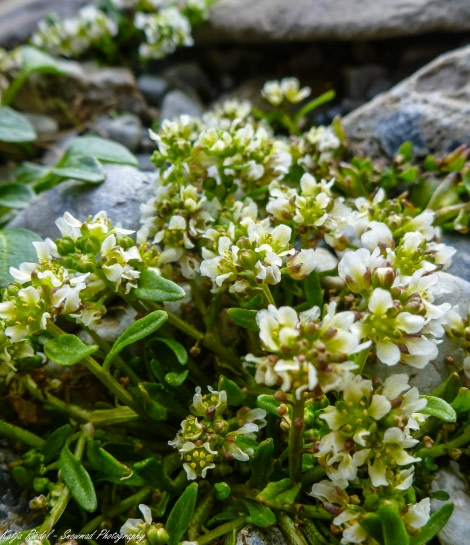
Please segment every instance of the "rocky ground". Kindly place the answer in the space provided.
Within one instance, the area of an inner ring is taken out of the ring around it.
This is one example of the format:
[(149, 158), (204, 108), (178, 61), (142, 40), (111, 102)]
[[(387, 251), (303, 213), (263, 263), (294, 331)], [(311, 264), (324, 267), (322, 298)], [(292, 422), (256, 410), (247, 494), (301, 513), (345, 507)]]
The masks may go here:
[[(168, 59), (151, 65), (145, 71), (134, 73), (123, 67), (97, 68), (71, 61), (62, 61), (67, 77), (57, 80), (52, 78), (32, 79), (17, 98), (16, 107), (30, 114), (46, 153), (44, 161), (51, 163), (57, 161), (57, 155), (77, 132), (88, 130), (121, 142), (139, 156), (140, 168), (108, 166), (106, 182), (86, 192), (74, 182), (68, 182), (40, 197), (10, 225), (26, 227), (44, 236), (56, 236), (54, 220), (66, 210), (79, 217), (95, 213), (106, 207), (110, 216), (125, 218), (125, 227), (138, 227), (139, 204), (151, 191), (153, 173), (148, 157), (154, 147), (146, 131), (152, 123), (184, 113), (199, 116), (212, 103), (225, 95), (256, 100), (262, 85), (268, 79), (296, 76), (317, 94), (332, 88), (338, 93), (334, 101), (315, 114), (314, 122), (327, 123), (336, 115), (340, 115), (353, 148), (359, 153), (392, 157), (403, 141), (411, 140), (418, 155), (447, 152), (462, 144), (470, 145), (470, 5), (469, 0), (380, 0), (256, 0), (221, 0), (212, 10), (209, 22), (195, 31), (195, 48), (180, 51)], [(53, 8), (65, 14), (73, 12), (86, 2), (79, 0), (58, 1), (4, 0), (0, 5), (0, 45), (11, 47), (28, 36), (39, 18)], [(459, 250), (451, 272), (449, 301), (467, 306), (470, 301), (470, 253), (467, 237), (453, 236), (447, 240)], [(440, 540), (443, 545), (465, 544), (470, 524), (470, 503), (461, 479), (457, 478), (455, 487), (456, 511)], [(251, 529), (239, 539), (251, 544), (270, 543), (270, 539)], [(15, 500), (9, 491), (0, 501), (0, 530), (9, 504), (13, 513)], [(68, 105), (68, 114), (56, 107), (59, 100)], [(4, 526), (13, 525), (12, 519), (5, 519)], [(443, 346), (441, 352), (442, 358), (450, 347)]]

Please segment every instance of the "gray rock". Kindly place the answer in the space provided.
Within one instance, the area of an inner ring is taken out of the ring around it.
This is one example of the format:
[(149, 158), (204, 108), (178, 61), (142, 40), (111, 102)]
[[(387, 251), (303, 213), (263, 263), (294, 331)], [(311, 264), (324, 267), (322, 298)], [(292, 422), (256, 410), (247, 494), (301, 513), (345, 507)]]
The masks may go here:
[(370, 154), (393, 156), (404, 141), (411, 140), (417, 155), (421, 156), (431, 153), (443, 153), (452, 150), (461, 144), (470, 144), (470, 129), (467, 121), (470, 115), (470, 45), (441, 56), (399, 84), (348, 115), (342, 121), (354, 152)]
[(137, 78), (137, 86), (149, 105), (153, 106), (160, 107), (165, 94), (168, 90), (169, 84), (165, 78), (158, 76), (143, 74)]
[[(432, 491), (444, 490), (450, 495), (449, 499), (454, 505), (453, 513), (445, 527), (439, 532), (438, 537), (441, 545), (452, 545), (468, 543), (468, 537), (470, 525), (470, 503), (469, 488), (463, 477), (454, 466), (455, 470), (445, 468), (439, 469), (436, 473), (432, 486)], [(431, 499), (431, 511), (435, 511), (447, 502)]]
[(446, 2), (439, 0), (380, 0), (334, 0), (289, 0), (221, 0), (212, 7), (210, 15), (210, 24), (195, 31), (196, 41), (235, 41), (244, 43), (269, 41), (357, 40), (380, 39), (392, 37), (421, 34), (433, 31), (462, 31), (470, 29), (470, 3), (466, 0), (454, 0)]
[(49, 116), (41, 114), (22, 112), (26, 116), (33, 126), (39, 138), (51, 136), (56, 134), (59, 130), (59, 125), (57, 121), (53, 118)]
[(26, 210), (20, 212), (10, 223), (9, 227), (21, 227), (32, 230), (43, 237), (57, 238), (59, 234), (54, 221), (66, 211), (82, 221), (104, 209), (115, 225), (120, 225), (124, 228), (136, 230), (140, 227), (139, 221), (140, 215), (140, 204), (153, 196), (154, 173), (140, 171), (134, 167), (118, 165), (104, 165), (107, 177), (103, 184), (90, 186), (77, 181), (67, 181), (52, 189), (39, 195)]
[(272, 527), (264, 529), (249, 525), (240, 530), (237, 535), (236, 545), (286, 545), (286, 542), (280, 530), (276, 527)]
[(132, 114), (126, 114), (117, 117), (101, 116), (93, 125), (94, 130), (100, 137), (108, 138), (121, 143), (133, 152), (138, 151), (142, 139), (144, 135), (144, 130), (140, 118)]
[(205, 100), (214, 99), (214, 90), (209, 79), (198, 64), (194, 62), (181, 62), (173, 65), (164, 71), (162, 75), (168, 82), (171, 85), (184, 91), (189, 90), (194, 90)]
[(51, 12), (55, 12), (62, 17), (70, 17), (75, 15), (82, 6), (91, 4), (95, 4), (97, 0), (69, 0), (65, 1), (57, 0), (2, 0), (0, 3), (0, 47), (10, 48), (17, 44), (26, 40), (36, 30), (38, 21), (42, 19)]
[(456, 252), (453, 257), (451, 266), (446, 270), (453, 275), (469, 282), (470, 282), (470, 239), (468, 235), (463, 235), (453, 232), (446, 232), (442, 237), (443, 242), (455, 248)]
[(59, 60), (58, 65), (66, 74), (59, 75), (36, 73), (29, 77), (15, 99), (14, 106), (19, 110), (44, 114), (54, 117), (63, 126), (69, 126), (97, 117), (111, 108), (118, 112), (129, 112), (141, 116), (145, 116), (147, 107), (144, 99), (138, 90), (134, 76), (130, 70), (124, 68), (100, 67), (90, 63), (80, 63), (73, 61)]
[(198, 99), (187, 94), (180, 90), (176, 89), (166, 94), (161, 107), (160, 118), (161, 120), (178, 118), (181, 115), (185, 114), (193, 117), (200, 118), (203, 112), (202, 105)]

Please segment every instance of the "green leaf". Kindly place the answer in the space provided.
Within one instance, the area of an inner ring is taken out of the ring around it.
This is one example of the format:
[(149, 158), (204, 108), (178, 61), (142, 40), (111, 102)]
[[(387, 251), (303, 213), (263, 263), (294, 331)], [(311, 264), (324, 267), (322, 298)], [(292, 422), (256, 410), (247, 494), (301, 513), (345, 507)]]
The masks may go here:
[(409, 536), (398, 511), (398, 509), (395, 503), (387, 500), (384, 504), (379, 507), (378, 514), (381, 520), (384, 540), (384, 545), (409, 545)]
[(43, 51), (32, 46), (24, 45), (19, 47), (22, 59), (22, 71), (26, 71), (30, 74), (34, 72), (45, 72), (50, 73), (63, 74), (64, 72), (59, 66), (56, 59)]
[(142, 382), (136, 387), (128, 387), (129, 391), (143, 409), (148, 417), (158, 421), (166, 420), (168, 413), (167, 407), (154, 398), (161, 393), (160, 385), (152, 383)]
[(32, 125), (26, 117), (18, 112), (6, 106), (0, 107), (0, 141), (16, 143), (25, 142), (30, 142), (35, 140), (37, 136), (35, 131)]
[(273, 508), (281, 508), (285, 505), (292, 505), (295, 501), (301, 487), (301, 483), (294, 483), (290, 478), (286, 478), (279, 481), (269, 483), (256, 497), (257, 500)]
[(274, 442), (272, 438), (267, 438), (259, 444), (258, 448), (255, 451), (249, 462), (251, 469), (251, 484), (254, 488), (258, 488), (267, 481), (269, 475), (272, 471), (273, 464)]
[(413, 158), (413, 147), (411, 142), (409, 141), (405, 141), (399, 148), (397, 154), (403, 158), (405, 162), (410, 162)]
[(196, 504), (198, 488), (197, 483), (191, 483), (185, 490), (175, 503), (168, 517), (166, 526), (169, 536), (168, 545), (177, 545), (184, 534), (192, 518)]
[(316, 271), (312, 271), (312, 273), (306, 278), (304, 282), (305, 296), (308, 303), (309, 307), (316, 306), (322, 307), (323, 303), (323, 294), (318, 273)]
[(107, 355), (103, 363), (103, 370), (108, 368), (113, 357), (120, 353), (125, 347), (138, 341), (153, 333), (161, 327), (168, 317), (167, 313), (161, 310), (152, 312), (130, 325), (118, 338)]
[(187, 351), (183, 345), (174, 339), (158, 337), (153, 341), (165, 344), (172, 352), (175, 356), (179, 364), (186, 365), (188, 359), (188, 355)]
[(72, 334), (64, 334), (48, 341), (44, 345), (44, 354), (52, 361), (63, 366), (71, 366), (79, 362), (92, 354), (98, 350), (98, 345), (89, 345), (85, 343), (78, 337)]
[(54, 168), (51, 173), (65, 179), (75, 179), (90, 183), (99, 183), (103, 181), (106, 176), (101, 164), (94, 156), (86, 155), (74, 155), (70, 157), (67, 157), (65, 162), (58, 168)]
[(257, 405), (261, 408), (267, 411), (267, 412), (276, 416), (280, 416), (277, 410), (281, 403), (276, 400), (273, 395), (262, 394), (257, 397)]
[(369, 513), (362, 517), (359, 521), (361, 526), (366, 530), (368, 534), (380, 544), (384, 542), (382, 526), (381, 517), (376, 513)]
[(184, 371), (180, 373), (176, 372), (170, 372), (165, 375), (165, 380), (170, 386), (174, 387), (178, 387), (182, 385), (186, 379), (188, 374), (189, 370)]
[(13, 182), (9, 183), (0, 184), (0, 205), (10, 208), (17, 209), (23, 209), (28, 206), (35, 196), (35, 192), (28, 186), (21, 183)]
[(0, 231), (0, 287), (3, 288), (8, 286), (13, 280), (9, 271), (10, 267), (18, 268), (22, 262), (37, 262), (37, 256), (36, 251), (32, 243), (36, 241), (42, 241), (40, 237), (31, 231), (19, 228), (7, 228)]
[(229, 308), (227, 313), (231, 320), (238, 325), (246, 329), (253, 331), (258, 331), (259, 329), (256, 319), (257, 311), (248, 309), (238, 308)]
[(87, 458), (92, 468), (105, 475), (109, 475), (120, 479), (124, 479), (130, 476), (132, 472), (130, 468), (123, 464), (103, 448), (100, 445), (99, 441), (88, 439), (86, 448)]
[(174, 301), (182, 299), (185, 295), (184, 290), (178, 285), (173, 282), (162, 277), (150, 269), (144, 269), (141, 273), (139, 280), (138, 287), (134, 289), (132, 293), (139, 299), (148, 300), (155, 302)]
[(415, 167), (408, 167), (408, 168), (399, 174), (398, 173), (398, 178), (403, 181), (410, 183), (415, 181), (419, 173), (418, 169)]
[(78, 156), (92, 156), (101, 161), (107, 163), (125, 164), (133, 166), (138, 166), (138, 161), (134, 155), (125, 147), (119, 143), (114, 141), (96, 136), (83, 136), (75, 139), (67, 149), (65, 153), (65, 157)]
[(62, 474), (63, 480), (69, 489), (72, 496), (76, 501), (80, 507), (89, 512), (94, 512), (97, 508), (97, 498), (93, 483), (89, 474), (79, 459), (71, 452), (67, 446), (63, 446), (60, 455), (59, 464)]
[(222, 500), (222, 501), (230, 497), (231, 491), (231, 487), (225, 482), (219, 482), (214, 484), (214, 489), (216, 493), (216, 497), (218, 500)]
[(470, 390), (462, 386), (459, 390), (457, 395), (451, 404), (454, 409), (458, 412), (468, 412), (470, 409)]
[(265, 528), (270, 526), (276, 523), (276, 517), (272, 510), (268, 507), (252, 499), (247, 498), (242, 500), (243, 505), (245, 506), (249, 514), (246, 518), (246, 522), (253, 524), (259, 527)]
[(234, 406), (238, 406), (242, 404), (246, 398), (246, 396), (243, 392), (241, 388), (233, 381), (229, 379), (222, 375), (219, 379), (218, 384), (218, 391), (224, 390), (227, 395), (227, 401), (228, 405)]
[(49, 172), (49, 168), (31, 162), (25, 161), (18, 166), (14, 171), (14, 177), (17, 182), (26, 183), (33, 182), (44, 176)]
[(60, 451), (64, 445), (71, 432), (72, 428), (72, 424), (66, 424), (54, 430), (48, 437), (44, 443), (40, 451), (44, 456), (44, 463), (47, 464), (53, 461)]
[(419, 412), (433, 416), (438, 418), (446, 422), (455, 422), (457, 418), (456, 412), (452, 406), (443, 399), (438, 397), (421, 395), (420, 398), (427, 400), (427, 405), (422, 409)]
[(409, 541), (409, 545), (426, 545), (439, 531), (443, 529), (450, 518), (452, 514), (454, 506), (452, 502), (444, 505), (438, 510), (431, 515), (426, 525), (422, 527), (418, 536), (412, 536)]
[(165, 470), (163, 459), (155, 456), (151, 457), (136, 463), (133, 466), (135, 473), (143, 478), (146, 484), (148, 484), (163, 491), (173, 492), (175, 488), (168, 476)]

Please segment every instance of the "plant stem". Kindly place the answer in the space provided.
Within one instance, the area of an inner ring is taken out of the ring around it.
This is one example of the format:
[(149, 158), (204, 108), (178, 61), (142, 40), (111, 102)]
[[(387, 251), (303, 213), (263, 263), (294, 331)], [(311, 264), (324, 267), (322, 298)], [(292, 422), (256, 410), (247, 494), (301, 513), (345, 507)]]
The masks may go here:
[(102, 522), (108, 518), (112, 518), (120, 514), (145, 501), (148, 496), (152, 493), (152, 487), (146, 486), (137, 492), (111, 507), (98, 516), (93, 519), (89, 522), (81, 529), (80, 534), (87, 534), (92, 532), (99, 527)]
[(44, 440), (38, 436), (18, 426), (8, 423), (3, 420), (0, 420), (0, 435), (9, 439), (14, 440), (18, 440), (35, 449), (39, 449), (44, 445)]
[(287, 541), (288, 545), (308, 545), (308, 544), (305, 538), (298, 528), (295, 525), (294, 521), (283, 511), (279, 511), (277, 514), (278, 523)]
[(451, 441), (442, 444), (436, 445), (429, 449), (425, 448), (420, 449), (416, 454), (417, 457), (430, 457), (435, 458), (447, 454), (450, 449), (456, 449), (462, 447), (466, 445), (470, 442), (470, 426), (467, 426), (462, 434)]
[(292, 419), (289, 434), (289, 477), (296, 483), (300, 482), (301, 476), (303, 442), (304, 418), (304, 407), (305, 401), (302, 395), (300, 399), (294, 398), (292, 409)]
[(231, 521), (223, 524), (215, 528), (207, 533), (203, 535), (198, 537), (197, 541), (198, 545), (208, 545), (216, 539), (239, 529), (245, 524), (245, 516), (243, 516)]
[(262, 292), (265, 299), (268, 304), (276, 305), (273, 297), (268, 285), (263, 283), (262, 283), (259, 288)]

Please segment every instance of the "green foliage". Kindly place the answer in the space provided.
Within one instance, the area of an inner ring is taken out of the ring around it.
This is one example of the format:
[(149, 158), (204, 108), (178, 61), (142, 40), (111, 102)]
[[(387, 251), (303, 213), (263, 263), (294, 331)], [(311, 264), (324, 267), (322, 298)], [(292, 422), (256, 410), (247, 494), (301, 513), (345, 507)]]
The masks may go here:
[(4, 288), (13, 281), (9, 271), (11, 267), (19, 268), (20, 264), (26, 261), (35, 262), (37, 259), (36, 252), (32, 243), (41, 240), (36, 234), (28, 230), (19, 228), (9, 228), (0, 230), (0, 287)]
[(37, 135), (33, 127), (27, 118), (20, 113), (7, 106), (0, 106), (0, 141), (5, 142), (19, 143), (24, 142), (30, 142), (35, 140)]
[(63, 334), (56, 338), (48, 340), (44, 345), (44, 352), (49, 359), (63, 366), (71, 366), (76, 364), (85, 358), (93, 354), (98, 350), (98, 346), (94, 345), (89, 345), (80, 340), (81, 339), (72, 334)]

